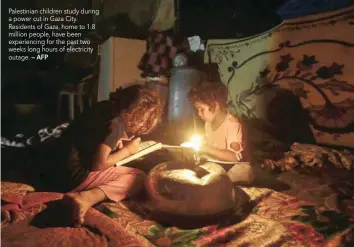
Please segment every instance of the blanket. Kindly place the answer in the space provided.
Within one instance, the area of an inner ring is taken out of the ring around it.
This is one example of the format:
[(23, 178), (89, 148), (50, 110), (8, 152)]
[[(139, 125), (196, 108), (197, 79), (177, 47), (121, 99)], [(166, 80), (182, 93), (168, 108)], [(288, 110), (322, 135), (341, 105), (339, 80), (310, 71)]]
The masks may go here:
[[(354, 246), (354, 191), (353, 174), (348, 172), (354, 163), (348, 163), (352, 156), (348, 153), (340, 153), (316, 146), (305, 146), (295, 143), (289, 154), (303, 163), (308, 170), (298, 171), (295, 167), (280, 174), (278, 181), (289, 185), (287, 189), (277, 190), (264, 187), (234, 187), (242, 190), (246, 196), (247, 200), (242, 207), (235, 207), (227, 216), (197, 227), (183, 227), (177, 224), (165, 224), (157, 218), (153, 208), (140, 196), (117, 203), (106, 201), (100, 203), (89, 210), (85, 217), (85, 225), (77, 229), (70, 227), (69, 218), (70, 213), (61, 201), (63, 194), (45, 191), (37, 191), (34, 187), (24, 183), (1, 181), (1, 211), (2, 245), (7, 246), (22, 246), (26, 247), (63, 246), (83, 247), (89, 246), (166, 247), (204, 247), (217, 246), (221, 247), (256, 246), (308, 247), (327, 246)], [(32, 140), (43, 141), (51, 135), (54, 139), (67, 125), (52, 130), (42, 131)], [(343, 169), (328, 170), (325, 161), (330, 160), (334, 166)], [(25, 144), (37, 142), (27, 142), (24, 136), (21, 143)], [(322, 164), (319, 170), (313, 170)], [(25, 148), (14, 148), (21, 150)]]
[[(109, 202), (103, 202), (90, 209), (85, 218), (85, 225), (77, 230), (64, 224), (65, 210), (61, 206), (53, 207), (52, 203), (59, 202), (62, 197), (60, 193), (37, 192), (22, 184), (2, 184), (3, 205), (2, 210), (2, 243), (6, 246), (24, 246), (28, 247), (55, 246), (83, 246), (119, 246), (136, 247), (151, 246), (164, 247), (169, 246), (182, 247), (221, 246), (225, 247), (252, 246), (297, 246), (301, 247), (344, 246), (354, 246), (354, 218), (353, 183), (349, 178), (331, 173), (329, 177), (298, 173), (293, 170), (282, 174), (280, 180), (288, 182), (292, 189), (284, 191), (276, 191), (268, 188), (246, 187), (239, 187), (247, 194), (249, 201), (242, 207), (235, 208), (228, 217), (197, 228), (182, 228), (177, 226), (160, 224), (153, 216), (153, 209), (147, 207), (142, 199), (136, 198), (117, 203)], [(16, 200), (8, 196), (14, 193), (18, 195)]]
[[(276, 149), (278, 137), (283, 137), (291, 134), (295, 136), (291, 143), (295, 141), (307, 142), (303, 140), (296, 140), (298, 129), (305, 125), (309, 127), (317, 143), (350, 147), (354, 147), (354, 64), (352, 60), (354, 53), (354, 39), (353, 30), (354, 6), (337, 10), (285, 20), (279, 25), (268, 31), (252, 37), (234, 40), (208, 40), (205, 61), (217, 63), (222, 81), (228, 87), (232, 103), (231, 110), (242, 119), (257, 122), (263, 122), (259, 132), (252, 130), (252, 137), (259, 145), (255, 148), (260, 148), (272, 145)], [(281, 96), (283, 91), (290, 92), (297, 98), (301, 105), (302, 111), (297, 111), (295, 106), (290, 105), (289, 96)], [(265, 131), (271, 128), (273, 132)]]
[(328, 168), (332, 167), (333, 168), (344, 169), (350, 171), (354, 171), (354, 152), (347, 150), (340, 151), (338, 150), (320, 146), (307, 144), (293, 143), (290, 151), (285, 153), (283, 158), (277, 161), (269, 160), (265, 160), (262, 165), (263, 168), (268, 168), (272, 170), (284, 171), (288, 171), (300, 166), (305, 167), (309, 167)]

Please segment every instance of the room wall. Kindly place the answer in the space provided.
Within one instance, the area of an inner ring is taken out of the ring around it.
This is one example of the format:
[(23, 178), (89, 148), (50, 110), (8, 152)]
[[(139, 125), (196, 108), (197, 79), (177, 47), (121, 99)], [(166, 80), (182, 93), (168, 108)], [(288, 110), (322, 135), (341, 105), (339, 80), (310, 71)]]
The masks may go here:
[(114, 69), (113, 79), (111, 85), (111, 90), (113, 91), (117, 88), (125, 84), (130, 83), (137, 81), (142, 80), (141, 75), (142, 71), (138, 69), (138, 65), (143, 55), (146, 51), (146, 41), (142, 40), (131, 39), (119, 38), (114, 38), (114, 52), (115, 56), (113, 58), (113, 71)]
[(141, 26), (147, 23), (152, 21), (160, 2), (160, 0), (128, 0), (130, 1), (124, 0), (106, 0), (102, 2), (101, 0), (91, 0), (92, 7), (96, 9), (100, 9), (101, 12), (99, 17), (100, 21), (103, 21), (110, 18), (113, 18), (118, 15), (128, 15), (129, 17), (136, 25)]
[[(261, 121), (264, 126), (270, 126), (280, 122), (286, 122), (288, 118), (298, 122), (300, 116), (310, 128), (317, 143), (350, 147), (354, 147), (354, 22), (353, 18), (354, 6), (339, 10), (287, 20), (271, 30), (249, 38), (232, 40), (208, 40), (205, 61), (218, 63), (221, 80), (228, 86), (232, 103), (232, 111), (242, 118), (248, 120)], [(273, 101), (284, 91), (294, 94), (301, 104), (304, 114), (302, 118), (299, 113), (292, 112), (294, 108), (287, 108), (286, 97), (280, 97), (282, 101)], [(274, 110), (282, 108), (284, 115), (274, 118)], [(301, 127), (292, 122), (287, 124), (294, 124), (288, 131), (295, 131)], [(252, 135), (261, 138), (262, 133), (257, 134)], [(279, 136), (287, 134), (283, 131)]]
[(100, 65), (98, 97), (98, 101), (108, 99), (109, 93), (126, 84), (142, 80), (141, 75), (142, 72), (137, 67), (143, 55), (146, 51), (146, 41), (142, 40), (121, 38), (119, 37), (111, 37), (103, 44)]

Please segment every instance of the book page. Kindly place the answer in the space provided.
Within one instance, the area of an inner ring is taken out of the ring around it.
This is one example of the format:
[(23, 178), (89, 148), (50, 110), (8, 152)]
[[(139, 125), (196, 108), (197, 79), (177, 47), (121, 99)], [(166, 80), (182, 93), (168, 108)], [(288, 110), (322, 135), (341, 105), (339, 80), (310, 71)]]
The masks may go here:
[(155, 144), (157, 144), (157, 142), (155, 141), (143, 141), (145, 142), (141, 142), (140, 145), (140, 151), (149, 147)]
[(162, 143), (160, 143), (153, 141), (146, 141), (140, 143), (140, 151), (116, 163), (115, 166), (120, 166), (137, 159), (148, 154), (153, 152), (162, 148)]

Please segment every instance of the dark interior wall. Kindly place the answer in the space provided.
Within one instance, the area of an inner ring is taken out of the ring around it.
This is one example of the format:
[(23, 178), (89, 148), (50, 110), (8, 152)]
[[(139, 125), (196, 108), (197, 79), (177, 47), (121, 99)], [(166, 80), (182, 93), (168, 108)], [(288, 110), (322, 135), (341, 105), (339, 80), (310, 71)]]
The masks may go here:
[(100, 35), (104, 38), (102, 39), (106, 39), (111, 36), (112, 36), (135, 39), (145, 40), (149, 32), (150, 23), (146, 25), (142, 26), (138, 26), (136, 25), (132, 22), (127, 14), (117, 14), (117, 15), (106, 19), (99, 24), (100, 30)]
[[(8, 45), (9, 19), (8, 8), (27, 9), (53, 8), (57, 9), (74, 8), (90, 8), (91, 4), (91, 0), (12, 0), (1, 2), (2, 14), (1, 32), (2, 36), (1, 48), (2, 54), (2, 71), (1, 75), (2, 83), (2, 90), (1, 94), (5, 108), (16, 103), (34, 103), (47, 100), (55, 101), (54, 95), (56, 90), (60, 87), (59, 82), (65, 80), (61, 79), (64, 74), (64, 72), (56, 73), (52, 71), (63, 64), (63, 58), (64, 54), (56, 53), (50, 54), (49, 59), (45, 61), (30, 60), (25, 62), (17, 61), (9, 61)], [(81, 16), (78, 22), (85, 23), (90, 22), (91, 16)], [(19, 54), (10, 54), (13, 55), (21, 55)]]
[[(34, 0), (32, 1), (31, 1), (33, 9), (34, 8), (38, 8), (36, 9), (45, 8), (54, 8), (59, 9), (72, 8), (76, 8), (80, 9), (84, 8), (86, 9), (90, 9), (92, 4), (90, 0)], [(87, 15), (80, 15), (78, 16), (79, 20), (79, 23), (90, 23), (92, 18), (91, 16)]]
[(25, 8), (27, 9), (31, 7), (31, 0), (14, 0), (12, 1), (1, 1), (1, 5), (2, 12), (1, 17), (1, 71), (2, 71), (1, 75), (1, 79), (2, 89), (1, 91), (2, 99), (6, 101), (7, 99), (12, 97), (6, 92), (8, 88), (16, 86), (15, 81), (16, 83), (16, 71), (23, 68), (24, 64), (20, 62), (9, 62), (8, 57), (9, 56), (8, 49), (8, 40), (9, 26), (8, 28), (9, 19), (8, 8), (18, 8), (20, 9)]
[[(276, 14), (276, 10), (285, 0), (220, 0), (175, 0), (179, 8), (179, 19), (178, 28), (181, 33), (186, 36), (199, 35), (204, 39), (215, 38), (234, 38), (252, 35), (269, 29), (281, 22), (280, 17)], [(106, 37), (109, 36), (117, 36), (129, 38), (143, 39), (147, 36), (151, 22), (141, 26), (137, 26), (130, 20), (127, 12), (123, 10), (119, 9), (114, 10), (110, 9), (108, 13), (104, 13), (102, 25), (100, 25), (102, 35)], [(117, 2), (112, 8), (118, 8), (121, 3)], [(108, 6), (112, 0), (104, 3)], [(96, 6), (97, 0), (93, 0)], [(130, 9), (126, 5), (125, 9)]]
[(221, 0), (217, 1), (207, 0), (180, 0), (180, 20), (179, 27), (181, 32), (187, 36), (198, 35), (205, 39), (230, 38), (238, 38), (253, 35), (268, 30), (281, 22), (281, 18), (276, 13), (276, 9), (285, 1), (281, 0), (270, 0), (266, 1), (260, 0)]
[[(157, 7), (158, 0), (145, 0), (144, 2), (137, 0), (106, 0), (102, 2), (99, 0), (92, 0), (92, 6), (96, 9), (100, 9), (101, 12), (99, 18), (96, 18), (96, 22), (98, 26), (100, 36), (106, 39), (111, 36), (115, 36), (120, 37), (145, 40), (145, 39), (149, 32), (149, 28), (151, 25), (154, 13), (153, 9)], [(141, 22), (139, 26), (130, 19), (129, 14), (132, 14), (134, 8), (134, 15), (136, 19), (138, 14)], [(137, 8), (140, 6), (142, 8)]]
[[(72, 8), (91, 8), (91, 0), (13, 0), (9, 1), (4, 1), (1, 3), (2, 13), (2, 17), (1, 15), (2, 21), (1, 26), (2, 42), (1, 46), (2, 52), (2, 61), (7, 64), (7, 57), (8, 45), (7, 47), (8, 39), (8, 31), (9, 33), (8, 24), (8, 20), (9, 16), (8, 11), (9, 8), (25, 9), (34, 8), (32, 9), (51, 8), (59, 9)], [(80, 23), (92, 23), (92, 17), (88, 15), (78, 17)]]
[[(211, 0), (180, 0), (180, 30), (185, 36), (200, 35), (203, 39), (216, 38), (234, 38), (252, 35), (262, 30), (266, 30), (277, 24), (280, 20), (275, 14), (275, 6), (282, 0), (271, 0), (267, 1), (253, 0), (221, 0), (217, 1)], [(21, 95), (32, 98), (36, 98), (36, 95), (32, 96), (28, 92), (33, 91), (32, 82), (25, 81), (24, 77), (28, 77), (28, 71), (36, 69), (47, 70), (47, 71), (59, 66), (66, 66), (63, 63), (63, 54), (51, 54), (50, 61), (25, 63), (20, 62), (8, 61), (8, 11), (8, 7), (17, 8), (90, 8), (93, 4), (94, 0), (12, 0), (2, 2), (2, 26), (1, 30), (2, 34), (2, 95), (4, 95), (13, 101), (11, 94), (15, 94), (21, 101), (26, 101)], [(113, 11), (118, 13), (106, 19), (101, 23), (100, 34), (105, 38), (112, 36), (116, 36), (140, 39), (145, 39), (148, 33), (150, 22), (143, 26), (137, 26), (130, 20), (128, 15), (118, 9)], [(63, 73), (56, 74), (50, 71), (50, 84), (56, 84), (56, 81), (65, 81), (62, 79)], [(80, 21), (86, 24), (92, 20), (89, 16), (83, 16)], [(37, 84), (41, 84), (37, 78), (32, 78), (33, 83)], [(45, 88), (49, 87), (49, 82), (45, 79)], [(267, 4), (268, 10), (264, 10)], [(17, 92), (21, 88), (22, 93)]]
[[(8, 9), (11, 8), (16, 8), (23, 9), (21, 8), (27, 9), (31, 7), (31, 1), (29, 0), (12, 0), (10, 1), (2, 1), (1, 4), (1, 38), (2, 40), (1, 45), (1, 49), (2, 57), (1, 55), (2, 62), (2, 66), (6, 65), (6, 63), (8, 59), (8, 34), (9, 30), (8, 26), (9, 20), (8, 22), (9, 16)], [(1, 71), (5, 71), (3, 66)]]
[[(57, 100), (58, 92), (64, 83), (70, 82), (72, 75), (71, 71), (64, 67), (64, 63), (63, 54), (56, 53), (52, 53), (47, 61), (40, 61), (32, 60), (24, 62), (16, 61), (9, 61), (8, 44), (9, 20), (8, 8), (27, 9), (54, 8), (58, 9), (73, 8), (90, 8), (91, 4), (91, 0), (12, 0), (1, 2), (2, 17), (1, 30), (2, 39), (1, 46), (2, 58), (1, 69), (1, 89), (2, 105), (1, 110), (2, 133), (12, 135), (19, 132), (24, 133), (32, 133), (40, 127), (47, 126), (53, 121), (57, 121)], [(17, 109), (20, 109), (18, 104), (35, 104), (40, 107), (29, 114), (22, 113)], [(90, 23), (91, 16), (81, 16), (78, 22), (85, 23)], [(67, 108), (64, 100), (64, 116)]]

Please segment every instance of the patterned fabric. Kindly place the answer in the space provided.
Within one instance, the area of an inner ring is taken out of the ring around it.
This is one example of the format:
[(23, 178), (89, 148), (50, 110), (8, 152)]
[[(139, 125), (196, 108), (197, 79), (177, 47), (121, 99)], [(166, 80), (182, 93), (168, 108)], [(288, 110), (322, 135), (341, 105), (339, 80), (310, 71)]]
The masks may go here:
[(152, 32), (147, 39), (147, 52), (143, 56), (138, 66), (143, 72), (141, 77), (153, 77), (164, 76), (168, 77), (170, 74), (170, 70), (172, 67), (172, 60), (177, 53), (183, 53), (187, 54), (190, 50), (189, 44), (187, 39), (171, 35), (166, 32)]
[(290, 189), (283, 192), (289, 195), (293, 196), (300, 200), (306, 201), (315, 206), (321, 210), (331, 210), (339, 212), (343, 211), (348, 215), (352, 217), (354, 216), (353, 204), (354, 202), (354, 183), (352, 179), (353, 174), (345, 171), (336, 169), (308, 170), (293, 170), (280, 174), (278, 180), (290, 185)]
[(322, 147), (315, 145), (295, 143), (291, 146), (291, 151), (285, 153), (284, 155), (285, 157), (277, 161), (270, 160), (266, 160), (263, 164), (263, 168), (269, 168), (273, 170), (288, 171), (300, 166), (303, 167), (331, 168), (345, 169), (349, 171), (354, 171), (354, 153), (348, 150), (340, 151), (334, 149)]
[(45, 203), (62, 198), (62, 194), (58, 193), (40, 192), (35, 192), (33, 187), (25, 184), (19, 183), (5, 182), (1, 182), (1, 195), (2, 199), (1, 216), (1, 228), (24, 220), (37, 214), (42, 211), (47, 207)]
[(35, 190), (32, 186), (25, 184), (21, 183), (7, 182), (1, 182), (1, 200), (2, 200), (7, 203), (11, 203), (16, 204), (22, 206), (22, 200), (24, 195), (28, 192), (34, 191)]
[[(294, 141), (307, 143), (300, 139), (299, 128), (306, 125), (310, 130), (309, 135), (313, 134), (317, 143), (350, 147), (354, 147), (354, 64), (352, 60), (354, 53), (354, 45), (353, 26), (354, 6), (339, 10), (287, 20), (276, 27), (266, 32), (249, 38), (237, 40), (210, 40), (207, 45), (206, 60), (217, 63), (222, 81), (227, 85), (230, 92), (230, 98), (233, 102), (232, 111), (241, 118), (259, 127), (256, 131), (250, 130), (252, 141), (258, 143), (254, 149), (267, 149), (268, 154), (280, 146), (279, 140), (288, 136), (294, 138), (287, 144), (291, 145)], [(281, 96), (284, 91), (296, 96), (302, 109), (298, 110), (297, 106), (292, 104), (290, 96)]]
[(69, 247), (102, 247), (115, 246), (113, 245), (109, 245), (108, 239), (104, 235), (87, 230), (87, 228), (80, 228), (58, 227), (54, 228), (48, 227), (36, 227), (31, 224), (30, 219), (2, 229), (2, 246), (32, 247), (39, 247), (43, 246), (60, 247), (64, 246)]
[(202, 247), (218, 246), (220, 247), (263, 246), (295, 247), (354, 246), (354, 215), (353, 184), (348, 173), (341, 173), (338, 168), (337, 172), (324, 173), (320, 175), (315, 173), (305, 174), (292, 171), (283, 174), (279, 179), (289, 184), (292, 189), (280, 192), (265, 188), (247, 187), (241, 187), (250, 200), (244, 207), (238, 207), (227, 217), (208, 225), (190, 229), (184, 229), (174, 226), (163, 225), (154, 220), (153, 209), (145, 204), (143, 197), (117, 203), (111, 202), (104, 202), (89, 210), (85, 218), (86, 225), (79, 229), (55, 225), (55, 220), (65, 217), (65, 211), (62, 206), (48, 212), (51, 207), (50, 203), (57, 202), (63, 195), (56, 193), (29, 192), (23, 199), (23, 206), (15, 208), (13, 204), (7, 204), (2, 209), (2, 215), (8, 218), (2, 222), (2, 243), (6, 246), (64, 246), (94, 246), (167, 247)]

